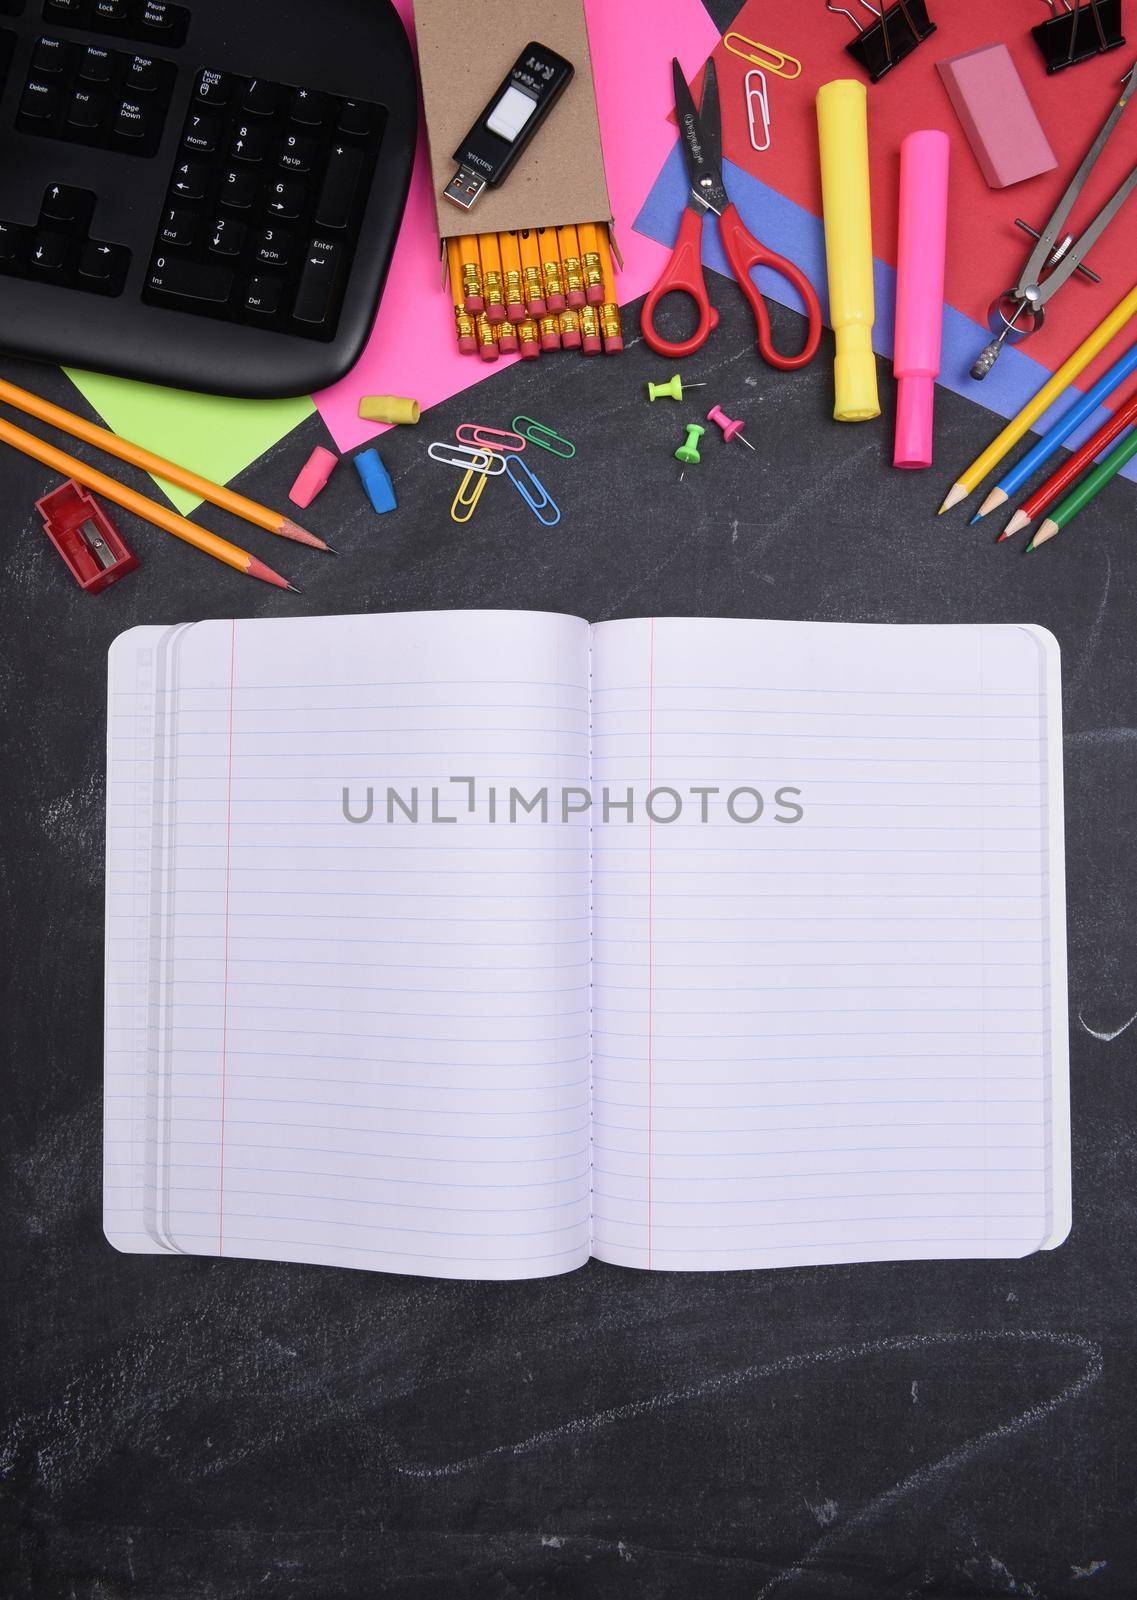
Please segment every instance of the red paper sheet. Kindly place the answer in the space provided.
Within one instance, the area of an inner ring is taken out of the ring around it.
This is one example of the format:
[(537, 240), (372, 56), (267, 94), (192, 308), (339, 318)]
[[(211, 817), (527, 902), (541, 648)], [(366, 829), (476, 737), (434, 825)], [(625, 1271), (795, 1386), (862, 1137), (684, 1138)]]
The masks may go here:
[[(929, 0), (928, 11), (938, 30), (876, 86), (868, 84), (874, 254), (895, 267), (900, 145), (904, 135), (917, 128), (942, 128), (953, 142), (946, 297), (951, 305), (985, 326), (991, 300), (1017, 281), (1033, 241), (1014, 225), (1017, 216), (1041, 229), (1119, 94), (1120, 81), (1137, 55), (1137, 33), (1130, 45), (1048, 77), (1030, 28), (1049, 14), (1036, 0)], [(866, 78), (843, 47), (856, 33), (846, 16), (827, 12), (824, 0), (746, 0), (731, 29), (802, 61), (802, 74), (793, 81), (766, 71), (772, 123), (770, 150), (759, 155), (750, 146), (743, 81), (752, 64), (720, 46), (714, 51), (722, 99), (725, 154), (730, 160), (820, 217), (821, 203), (815, 101), (817, 87), (835, 77)], [(1055, 171), (1000, 191), (988, 188), (949, 101), (935, 63), (995, 41), (1007, 44), (1059, 163)], [(1103, 281), (1097, 286), (1076, 277), (1056, 293), (1044, 326), (1021, 347), (1053, 371), (1137, 281), (1137, 199), (1134, 195), (1087, 259)], [(1124, 115), (1071, 217), (1069, 227), (1076, 237), (1137, 163), (1137, 105)], [(1087, 387), (1121, 352), (1113, 345), (1078, 385)], [(761, 219), (751, 219), (751, 226), (761, 238)], [(859, 0), (848, 0), (849, 11), (861, 10)]]

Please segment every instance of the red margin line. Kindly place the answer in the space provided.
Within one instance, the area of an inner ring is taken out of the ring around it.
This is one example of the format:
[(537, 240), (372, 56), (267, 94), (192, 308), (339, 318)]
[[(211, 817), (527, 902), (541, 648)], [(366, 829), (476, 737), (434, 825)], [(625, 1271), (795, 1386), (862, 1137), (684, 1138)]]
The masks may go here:
[(223, 1221), (225, 1165), (225, 1132), (228, 1040), (229, 960), (230, 885), (231, 879), (232, 826), (233, 735), (235, 678), (236, 619), (231, 624), (228, 724), (227, 796), (224, 909), (222, 1022), (220, 1114), (218, 1255), (223, 1255)]
[[(647, 823), (647, 1127), (647, 1268), (652, 1268), (653, 1180), (653, 887), (653, 852), (652, 819), (648, 812)], [(649, 626), (648, 744), (648, 793), (652, 791), (654, 772), (654, 645), (655, 625), (653, 616)]]

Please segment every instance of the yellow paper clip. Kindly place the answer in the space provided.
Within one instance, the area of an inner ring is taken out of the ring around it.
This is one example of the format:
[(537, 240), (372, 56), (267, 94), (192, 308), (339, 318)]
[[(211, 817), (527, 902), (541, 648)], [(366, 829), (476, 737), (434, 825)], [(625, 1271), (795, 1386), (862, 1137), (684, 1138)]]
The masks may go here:
[(754, 40), (736, 30), (732, 30), (725, 35), (723, 42), (727, 50), (754, 66), (789, 80), (795, 79), (801, 75), (802, 65), (799, 60), (774, 48)]
[[(487, 473), (472, 467), (465, 473), (451, 507), (451, 518), (455, 523), (464, 524), (470, 521), (488, 481)], [(471, 484), (475, 485), (471, 493)]]

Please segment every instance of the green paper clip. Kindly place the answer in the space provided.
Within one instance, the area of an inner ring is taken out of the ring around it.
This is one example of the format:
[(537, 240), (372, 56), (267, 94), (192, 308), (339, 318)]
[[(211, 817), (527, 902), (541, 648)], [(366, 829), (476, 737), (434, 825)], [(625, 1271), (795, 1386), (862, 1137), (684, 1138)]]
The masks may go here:
[(685, 442), (674, 452), (675, 458), (685, 465), (690, 464), (698, 464), (702, 461), (697, 446), (698, 442), (704, 435), (706, 429), (695, 423), (690, 423), (686, 425), (687, 436)]
[[(676, 401), (681, 401), (684, 397), (684, 386), (678, 372), (669, 382), (656, 384), (649, 382), (647, 388), (649, 401), (653, 402), (662, 398), (669, 398)], [(705, 387), (706, 383), (688, 383), (686, 389), (692, 389)]]
[(514, 431), (530, 443), (564, 459), (572, 459), (576, 453), (576, 447), (572, 442), (528, 416), (521, 415), (514, 418), (511, 425)]

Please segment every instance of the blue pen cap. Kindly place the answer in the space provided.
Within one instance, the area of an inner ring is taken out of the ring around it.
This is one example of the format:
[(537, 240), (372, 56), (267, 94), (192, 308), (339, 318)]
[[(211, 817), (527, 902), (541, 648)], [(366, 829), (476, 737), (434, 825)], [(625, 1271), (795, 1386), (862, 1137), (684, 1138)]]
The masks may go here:
[(396, 509), (397, 502), (390, 477), (377, 449), (372, 448), (354, 457), (354, 463), (375, 512), (381, 514)]

